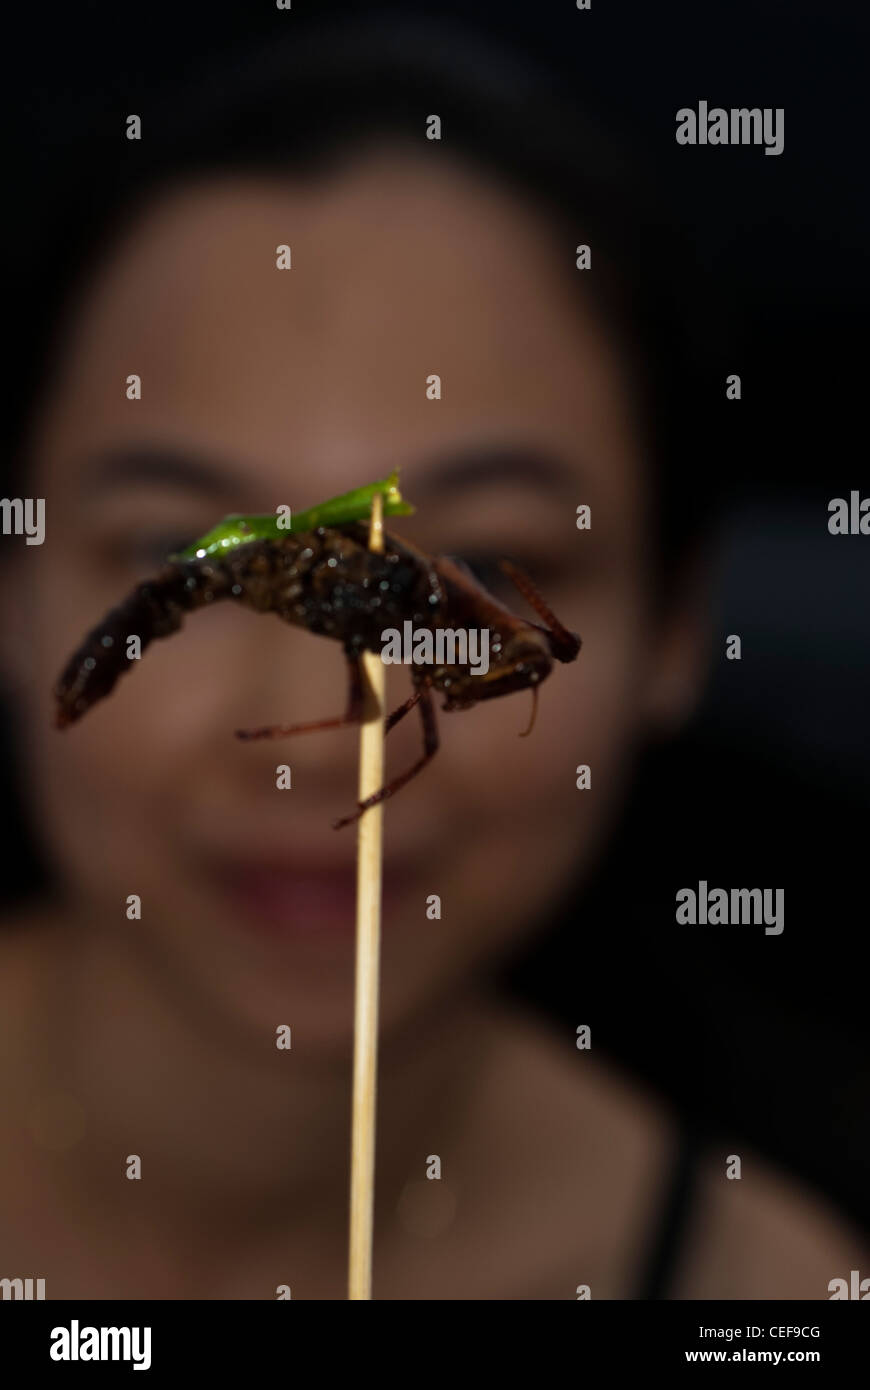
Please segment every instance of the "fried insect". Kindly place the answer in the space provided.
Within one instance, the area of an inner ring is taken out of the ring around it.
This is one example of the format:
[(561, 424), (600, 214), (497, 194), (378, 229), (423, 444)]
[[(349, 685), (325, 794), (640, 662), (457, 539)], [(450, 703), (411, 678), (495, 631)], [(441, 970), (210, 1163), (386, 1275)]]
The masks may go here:
[(554, 660), (569, 662), (577, 658), (581, 640), (558, 622), (526, 575), (506, 561), (501, 566), (542, 619), (542, 625), (517, 617), (455, 560), (429, 556), (387, 533), (383, 553), (368, 549), (368, 526), (357, 522), (298, 533), (291, 532), (234, 543), (229, 549), (171, 561), (154, 578), (142, 583), (90, 632), (68, 662), (55, 687), (57, 728), (71, 725), (111, 692), (120, 676), (131, 668), (127, 639), (138, 636), (141, 652), (153, 641), (178, 631), (187, 613), (228, 598), (260, 613), (273, 613), (284, 622), (341, 642), (349, 664), (349, 698), (345, 714), (313, 723), (236, 731), (240, 739), (271, 738), (361, 723), (364, 707), (360, 654), (365, 651), (382, 652), (384, 631), (410, 622), (415, 630), (488, 629), (491, 660), (486, 674), (473, 674), (467, 662), (411, 667), (412, 695), (387, 719), (387, 732), (414, 707), (419, 707), (423, 733), (423, 754), (413, 766), (334, 824), (336, 828), (356, 820), (363, 811), (396, 792), (422, 770), (439, 748), (432, 692), (444, 694), (443, 710), (467, 709), (480, 701), (538, 686), (550, 672)]

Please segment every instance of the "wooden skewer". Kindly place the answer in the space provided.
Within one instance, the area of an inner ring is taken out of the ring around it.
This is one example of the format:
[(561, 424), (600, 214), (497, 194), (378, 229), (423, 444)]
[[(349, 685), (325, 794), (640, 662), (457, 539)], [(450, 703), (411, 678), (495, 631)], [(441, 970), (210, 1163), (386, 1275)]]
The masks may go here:
[[(382, 858), (383, 802), (366, 810), (359, 820), (357, 836), (357, 895), (353, 1090), (352, 1113), (348, 1300), (371, 1300), (375, 1154)], [(367, 706), (360, 735), (359, 801), (364, 800), (384, 785), (385, 665), (377, 653), (365, 653), (361, 657), (364, 689)], [(383, 551), (383, 502), (380, 494), (374, 495), (368, 548)]]

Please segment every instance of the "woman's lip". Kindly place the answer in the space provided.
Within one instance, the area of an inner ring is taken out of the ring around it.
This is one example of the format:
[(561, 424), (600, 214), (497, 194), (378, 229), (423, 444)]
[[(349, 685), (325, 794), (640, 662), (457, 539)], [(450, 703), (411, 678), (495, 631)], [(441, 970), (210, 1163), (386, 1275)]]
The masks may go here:
[[(269, 934), (300, 938), (353, 936), (356, 916), (356, 871), (354, 866), (322, 868), (299, 862), (290, 865), (252, 862), (248, 863), (223, 863), (214, 868), (221, 891), (227, 898), (234, 918), (247, 929)], [(395, 885), (385, 885), (384, 908), (388, 907), (395, 895)]]

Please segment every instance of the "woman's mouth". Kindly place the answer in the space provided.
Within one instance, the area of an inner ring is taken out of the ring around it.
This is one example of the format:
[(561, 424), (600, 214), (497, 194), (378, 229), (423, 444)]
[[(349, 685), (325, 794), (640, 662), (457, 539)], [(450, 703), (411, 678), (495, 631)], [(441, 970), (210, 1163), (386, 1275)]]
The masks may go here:
[(289, 866), (253, 862), (224, 865), (218, 872), (219, 879), (239, 923), (252, 929), (297, 936), (321, 932), (353, 934), (355, 922), (355, 872), (353, 868), (316, 869), (300, 863)]
[[(232, 918), (246, 931), (297, 942), (323, 940), (335, 943), (341, 940), (353, 942), (356, 916), (356, 869), (353, 861), (339, 865), (321, 866), (295, 857), (288, 861), (261, 861), (256, 859), (223, 862), (213, 867), (213, 874)], [(394, 913), (401, 888), (394, 878), (385, 875), (383, 898), (383, 916), (385, 923)]]

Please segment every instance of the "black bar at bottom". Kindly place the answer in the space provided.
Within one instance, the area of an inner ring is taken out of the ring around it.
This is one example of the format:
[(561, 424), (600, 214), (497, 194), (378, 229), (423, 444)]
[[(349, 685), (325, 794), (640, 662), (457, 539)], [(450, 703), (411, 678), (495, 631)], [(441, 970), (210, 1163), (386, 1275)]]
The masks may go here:
[(0, 1301), (0, 1366), (27, 1374), (38, 1371), (60, 1381), (71, 1375), (99, 1376), (107, 1367), (115, 1377), (141, 1372), (145, 1384), (186, 1373), (249, 1376), (258, 1369), (284, 1370), (292, 1382), (335, 1370), (336, 1362), (356, 1361), (373, 1378), (431, 1381), (439, 1362), (449, 1375), (487, 1371), (487, 1382), (503, 1360), (519, 1379), (518, 1354), (533, 1357), (536, 1382), (546, 1382), (556, 1350), (579, 1378), (594, 1367), (596, 1382), (609, 1371), (670, 1371), (679, 1367), (740, 1366), (808, 1367), (829, 1376), (832, 1371), (860, 1374), (870, 1343), (870, 1310), (849, 1302), (758, 1301), (677, 1303), (583, 1302), (568, 1314), (535, 1302), (524, 1312), (516, 1305), (507, 1325), (493, 1303), (400, 1304), (389, 1313), (351, 1314), (351, 1323), (335, 1323), (342, 1315), (335, 1304), (300, 1302), (50, 1302)]

